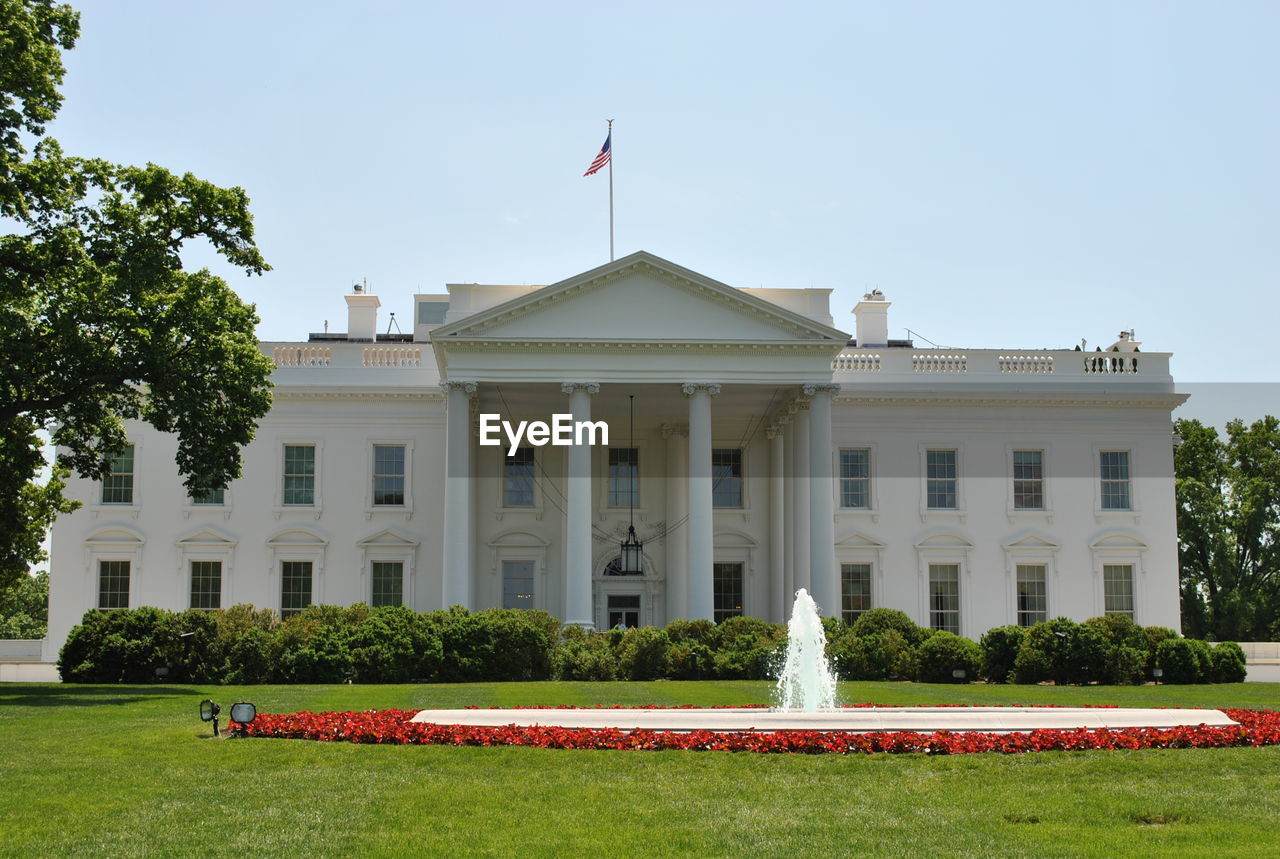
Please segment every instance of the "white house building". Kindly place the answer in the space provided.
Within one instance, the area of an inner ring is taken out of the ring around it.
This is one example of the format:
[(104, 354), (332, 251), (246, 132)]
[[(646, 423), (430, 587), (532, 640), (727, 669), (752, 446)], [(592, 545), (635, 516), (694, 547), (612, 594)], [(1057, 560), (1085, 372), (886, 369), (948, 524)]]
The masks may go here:
[[(850, 619), (873, 605), (901, 609), (919, 623), (975, 637), (993, 626), (1121, 612), (1142, 623), (1179, 627), (1171, 411), (1184, 398), (1174, 393), (1168, 354), (1145, 352), (1126, 334), (1107, 352), (925, 349), (888, 338), (888, 301), (876, 291), (855, 306), (856, 338), (834, 328), (827, 289), (741, 289), (641, 251), (547, 287), (449, 284), (445, 293), (416, 296), (413, 334), (378, 335), (378, 297), (358, 290), (347, 296), (348, 332), (261, 345), (275, 361), (275, 405), (244, 452), (244, 476), (223, 492), (190, 499), (174, 466), (175, 439), (139, 423), (128, 426), (132, 445), (106, 481), (72, 480), (68, 493), (85, 504), (53, 527), (50, 623), (45, 658), (51, 660), (86, 610), (151, 605), (177, 610), (249, 603), (288, 615), (311, 603), (541, 608), (570, 623), (604, 627), (745, 614), (782, 621), (796, 588), (809, 588), (824, 611)], [(608, 443), (589, 445), (480, 445), (481, 421), (551, 421), (555, 414), (608, 425)], [(624, 563), (620, 549), (631, 521), (642, 547), (639, 564)]]

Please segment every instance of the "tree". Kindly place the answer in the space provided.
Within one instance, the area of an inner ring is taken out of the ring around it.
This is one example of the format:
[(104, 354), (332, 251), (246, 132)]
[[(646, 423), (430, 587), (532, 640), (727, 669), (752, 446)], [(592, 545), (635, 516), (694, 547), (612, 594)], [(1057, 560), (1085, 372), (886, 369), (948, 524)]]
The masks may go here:
[[(0, 0), (0, 216), (12, 231), (0, 237), (0, 453), (0, 584), (11, 581), (43, 556), (39, 544), (55, 516), (76, 506), (62, 495), (69, 468), (94, 479), (107, 474), (109, 457), (125, 449), (125, 419), (140, 419), (178, 438), (177, 466), (191, 492), (222, 487), (240, 474), (240, 448), (252, 439), (257, 420), (269, 411), (271, 362), (257, 349), (255, 310), (208, 270), (185, 272), (180, 255), (186, 243), (201, 239), (249, 276), (269, 269), (256, 247), (246, 193), (153, 166), (135, 167), (68, 155), (43, 129), (61, 105), (62, 51), (72, 49), (80, 31), (77, 12), (50, 0)], [(51, 479), (41, 484), (41, 430), (47, 433), (60, 452)]]
[(1226, 641), (1272, 640), (1280, 631), (1280, 420), (1269, 415), (1247, 427), (1240, 419), (1229, 422), (1224, 440), (1216, 429), (1192, 420), (1179, 420), (1175, 426), (1181, 441), (1175, 452), (1175, 465), (1183, 630), (1188, 636)]
[(42, 570), (34, 576), (22, 575), (6, 588), (0, 588), (0, 639), (42, 639), (47, 631), (49, 585), (48, 573)]

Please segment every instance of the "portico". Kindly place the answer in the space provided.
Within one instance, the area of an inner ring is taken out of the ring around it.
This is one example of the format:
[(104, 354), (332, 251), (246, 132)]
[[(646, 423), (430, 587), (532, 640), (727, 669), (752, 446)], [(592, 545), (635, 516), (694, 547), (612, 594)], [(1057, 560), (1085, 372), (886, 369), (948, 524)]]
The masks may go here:
[[(717, 619), (735, 612), (779, 619), (792, 589), (809, 585), (829, 612), (839, 610), (835, 559), (831, 431), (832, 361), (849, 339), (843, 332), (643, 252), (568, 280), (534, 291), (432, 331), (432, 342), (445, 377), (448, 466), (445, 503), (445, 604), (498, 605), (515, 561), (495, 549), (519, 532), (537, 558), (529, 602), (575, 624), (600, 627), (614, 619), (660, 624), (679, 617)], [(610, 430), (608, 446), (531, 447), (510, 458), (505, 449), (477, 446), (475, 414), (499, 413), (507, 420), (548, 420), (551, 414), (570, 413), (575, 422), (605, 420)], [(633, 503), (644, 548), (643, 573), (621, 572), (614, 560)], [(628, 439), (627, 405), (635, 396), (636, 444)]]

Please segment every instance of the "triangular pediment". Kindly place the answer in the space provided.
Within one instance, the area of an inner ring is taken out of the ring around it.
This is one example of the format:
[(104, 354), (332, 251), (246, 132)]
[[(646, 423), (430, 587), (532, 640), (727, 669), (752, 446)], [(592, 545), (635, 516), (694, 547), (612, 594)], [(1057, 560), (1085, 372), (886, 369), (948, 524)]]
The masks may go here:
[(869, 549), (880, 550), (885, 548), (884, 544), (859, 532), (855, 532), (837, 542), (837, 548), (846, 549)]
[(642, 251), (576, 276), (526, 294), (434, 330), (431, 337), (436, 344), (512, 340), (614, 342), (745, 342), (754, 343), (807, 342), (837, 349), (847, 343), (848, 335), (777, 305)]
[(328, 540), (319, 534), (309, 529), (303, 528), (291, 528), (279, 532), (267, 541), (267, 545), (274, 547), (299, 546), (318, 547), (327, 546)]
[(1004, 544), (1004, 548), (1009, 551), (1055, 551), (1061, 548), (1060, 545), (1038, 535), (1030, 534)]
[(385, 529), (358, 542), (361, 547), (396, 548), (411, 548), (420, 545), (417, 541), (393, 529)]
[(236, 540), (214, 529), (207, 527), (203, 527), (175, 541), (176, 545), (183, 547), (200, 546), (207, 547), (212, 546), (230, 548), (238, 544)]

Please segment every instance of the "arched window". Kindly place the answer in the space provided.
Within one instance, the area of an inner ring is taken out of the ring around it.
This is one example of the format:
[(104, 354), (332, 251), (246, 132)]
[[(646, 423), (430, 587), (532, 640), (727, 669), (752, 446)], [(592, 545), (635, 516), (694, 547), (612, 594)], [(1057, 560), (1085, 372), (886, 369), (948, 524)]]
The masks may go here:
[(606, 565), (603, 571), (603, 575), (608, 576), (642, 576), (643, 572), (630, 572), (624, 571), (621, 556), (616, 556)]

